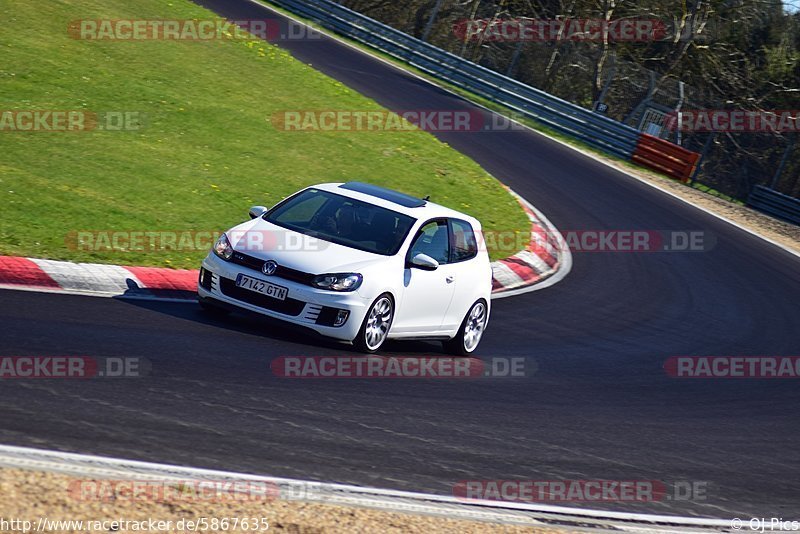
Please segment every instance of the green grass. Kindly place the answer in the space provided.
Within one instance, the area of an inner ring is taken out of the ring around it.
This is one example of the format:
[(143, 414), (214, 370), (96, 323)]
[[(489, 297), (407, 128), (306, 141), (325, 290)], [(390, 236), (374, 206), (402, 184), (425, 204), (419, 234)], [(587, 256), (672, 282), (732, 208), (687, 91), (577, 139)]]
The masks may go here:
[(740, 200), (723, 193), (715, 189), (700, 183), (695, 182), (690, 186), (705, 193), (719, 198), (732, 203), (744, 206), (746, 204)]
[[(185, 0), (83, 0), (40, 2), (8, 0), (0, 16), (0, 57), (0, 110), (47, 110), (136, 111), (146, 116), (145, 128), (135, 132), (0, 132), (0, 254), (135, 265), (195, 267), (206, 251), (156, 252), (82, 251), (66, 245), (71, 232), (100, 230), (173, 231), (221, 231), (245, 218), (251, 204), (271, 205), (301, 187), (318, 182), (360, 180), (384, 185), (415, 195), (431, 195), (432, 200), (478, 217), (489, 231), (524, 231), (528, 225), (523, 211), (502, 186), (475, 163), (425, 132), (282, 132), (268, 122), (273, 113), (285, 110), (380, 110), (377, 104), (292, 58), (287, 52), (259, 41), (85, 41), (72, 39), (67, 32), (69, 22), (78, 19), (167, 19), (216, 18), (213, 14)], [(509, 251), (492, 253), (493, 259), (509, 255)]]

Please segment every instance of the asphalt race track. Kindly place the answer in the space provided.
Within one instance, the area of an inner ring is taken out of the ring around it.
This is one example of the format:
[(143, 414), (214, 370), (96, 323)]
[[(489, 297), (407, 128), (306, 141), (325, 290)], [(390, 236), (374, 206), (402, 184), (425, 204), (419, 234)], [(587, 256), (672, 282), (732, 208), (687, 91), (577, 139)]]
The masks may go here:
[[(0, 443), (292, 477), (449, 494), (454, 483), (468, 479), (589, 479), (707, 481), (705, 500), (591, 504), (609, 509), (723, 517), (797, 517), (800, 496), (800, 391), (797, 380), (671, 379), (663, 369), (664, 360), (675, 355), (800, 355), (800, 260), (777, 247), (530, 131), (437, 134), (539, 207), (561, 230), (696, 230), (713, 237), (715, 246), (707, 252), (575, 252), (573, 271), (552, 288), (494, 302), (491, 323), (477, 354), (481, 357), (524, 357), (530, 377), (469, 380), (286, 380), (271, 375), (270, 362), (278, 356), (346, 355), (350, 350), (251, 316), (215, 320), (188, 304), (137, 301), (0, 290), (0, 336), (4, 355), (71, 355), (140, 357), (150, 360), (153, 372), (144, 378), (81, 380), (4, 380), (0, 386)], [(327, 38), (282, 43), (294, 56), (393, 109), (474, 109), (459, 98)], [(256, 19), (275, 16), (245, 0), (232, 2), (200, 1), (230, 19)], [(439, 354), (437, 344), (390, 344), (384, 355)]]

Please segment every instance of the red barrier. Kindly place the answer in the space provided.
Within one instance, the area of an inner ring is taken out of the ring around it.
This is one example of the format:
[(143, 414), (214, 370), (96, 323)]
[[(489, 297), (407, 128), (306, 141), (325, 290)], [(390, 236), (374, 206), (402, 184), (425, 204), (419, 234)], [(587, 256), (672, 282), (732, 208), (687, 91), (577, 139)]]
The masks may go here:
[(672, 143), (651, 135), (642, 133), (639, 138), (636, 148), (631, 158), (633, 162), (658, 171), (685, 182), (689, 180), (697, 165), (700, 154), (686, 149)]

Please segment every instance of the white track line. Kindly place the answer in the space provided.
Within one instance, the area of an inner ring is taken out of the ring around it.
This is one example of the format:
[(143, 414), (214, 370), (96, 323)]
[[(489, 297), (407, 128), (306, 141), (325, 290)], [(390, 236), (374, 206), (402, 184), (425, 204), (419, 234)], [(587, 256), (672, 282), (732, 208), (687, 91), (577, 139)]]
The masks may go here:
[(286, 495), (296, 500), (365, 506), (383, 509), (440, 515), (464, 519), (469, 518), (516, 523), (539, 524), (557, 522), (560, 515), (565, 522), (573, 521), (578, 518), (589, 523), (596, 522), (599, 528), (617, 526), (612, 522), (619, 521), (639, 524), (624, 525), (625, 529), (646, 526), (650, 530), (662, 530), (659, 525), (687, 528), (699, 528), (721, 530), (731, 527), (728, 520), (604, 511), (525, 503), (459, 499), (451, 496), (392, 490), (255, 475), (146, 462), (13, 446), (0, 445), (0, 466), (5, 467), (55, 472), (75, 477), (83, 477), (178, 481), (183, 480), (215, 480), (271, 483), (287, 489)]

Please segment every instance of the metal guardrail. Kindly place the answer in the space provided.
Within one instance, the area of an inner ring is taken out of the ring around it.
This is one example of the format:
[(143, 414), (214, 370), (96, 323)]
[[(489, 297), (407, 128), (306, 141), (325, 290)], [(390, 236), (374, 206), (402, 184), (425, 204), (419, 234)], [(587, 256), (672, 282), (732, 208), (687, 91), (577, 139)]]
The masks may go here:
[(760, 185), (756, 185), (751, 192), (747, 201), (748, 206), (772, 216), (782, 219), (800, 226), (800, 200), (783, 194), (768, 188)]
[(640, 134), (638, 130), (561, 99), (469, 61), (328, 0), (269, 0), (275, 4), (318, 23), (325, 28), (354, 39), (386, 53), (438, 78), (516, 111), (559, 132), (578, 139), (596, 148), (629, 160), (636, 148)]

